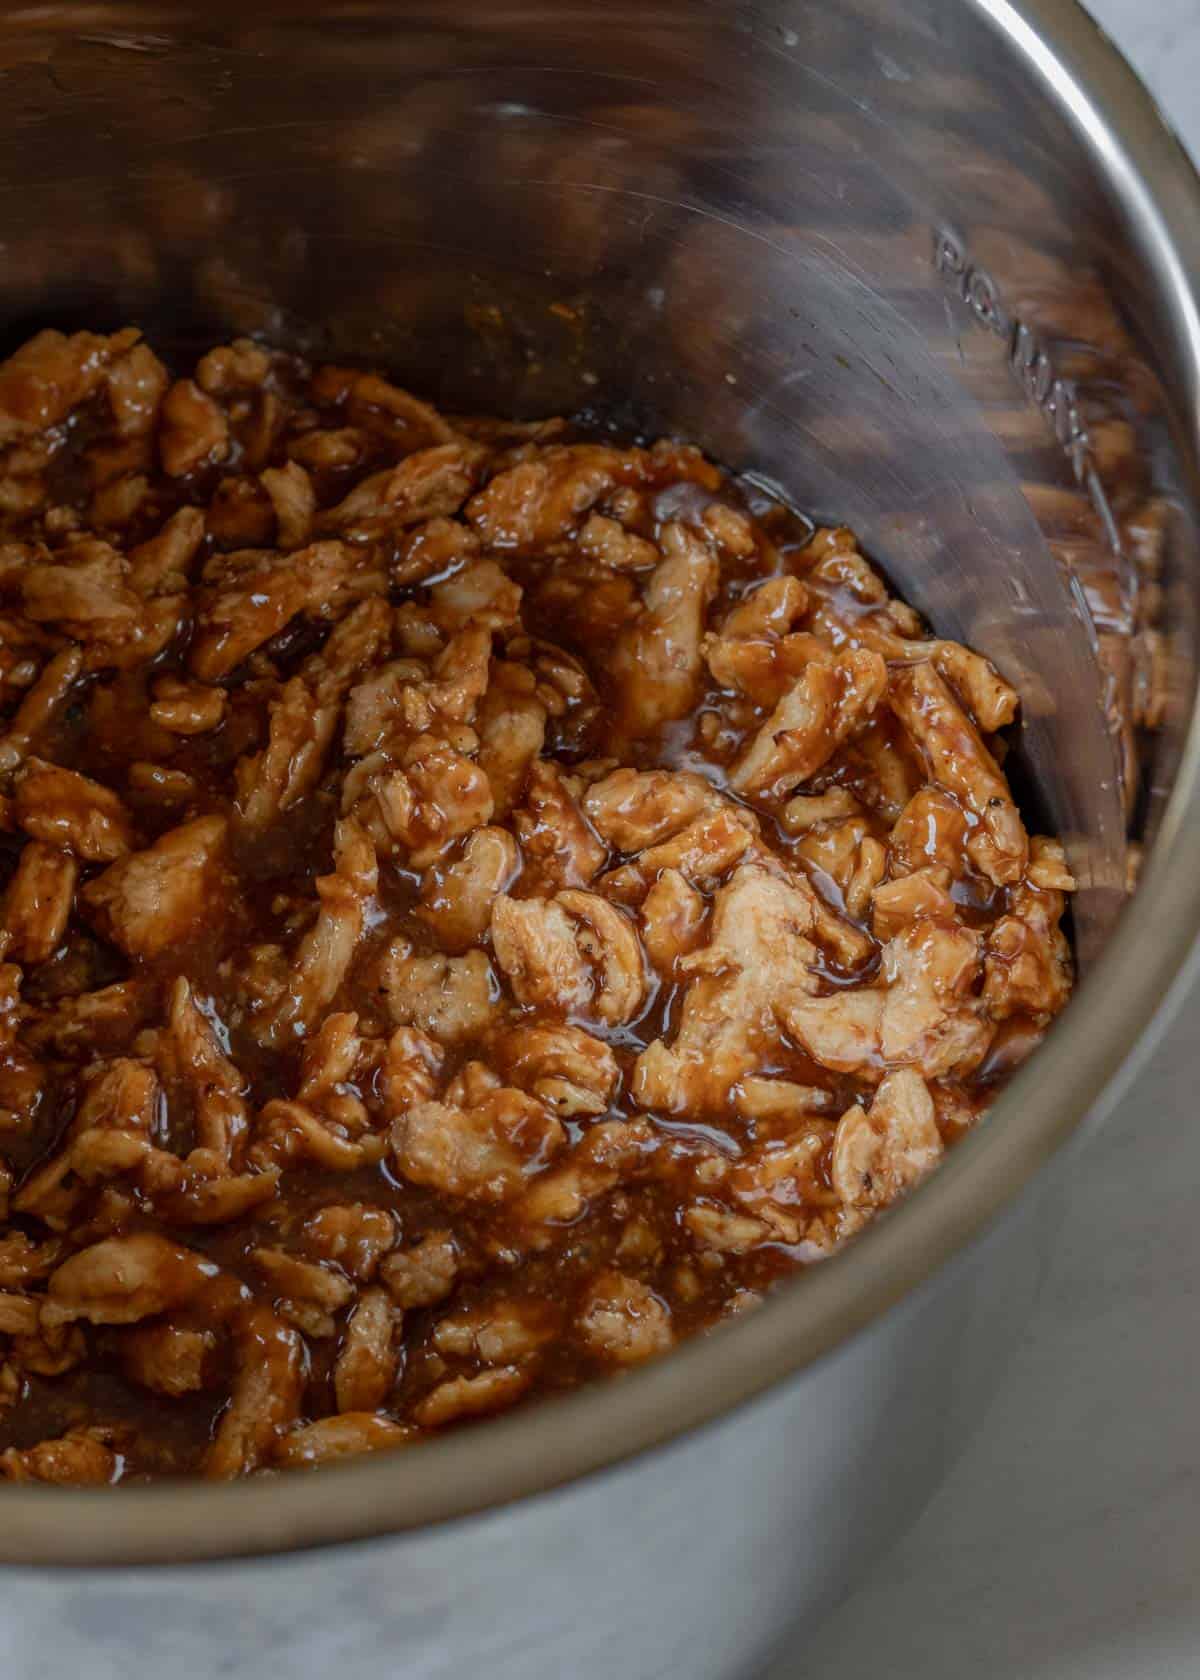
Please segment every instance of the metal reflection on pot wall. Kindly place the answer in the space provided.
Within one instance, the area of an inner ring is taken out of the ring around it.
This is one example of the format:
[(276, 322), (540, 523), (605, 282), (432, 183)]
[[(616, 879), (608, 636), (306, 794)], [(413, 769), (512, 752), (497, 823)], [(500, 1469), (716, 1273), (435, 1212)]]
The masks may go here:
[[(952, 295), (1002, 344), (1005, 361), (1024, 397), (1042, 413), (1090, 506), (1090, 512), (1051, 482), (1026, 485), (1026, 495), (1041, 516), (1048, 543), (1104, 678), (1103, 709), (1117, 756), (1125, 813), (1131, 821), (1137, 812), (1143, 766), (1169, 716), (1178, 679), (1163, 619), (1163, 554), (1172, 506), (1164, 485), (1156, 486), (1150, 423), (1163, 419), (1163, 393), (1148, 369), (1136, 362), (1129, 338), (1106, 298), (1096, 307), (1096, 276), (1059, 275), (1042, 284), (1031, 300), (1032, 319), (1012, 312), (991, 273), (974, 263), (962, 237), (944, 226), (934, 232), (934, 261)], [(1092, 341), (1064, 340), (1062, 325), (1084, 301), (1091, 302)], [(1072, 519), (1074, 540), (1056, 540), (1051, 523), (1056, 511), (1066, 508)], [(1060, 351), (1077, 378), (1066, 378), (1060, 368)], [(1130, 881), (1136, 877), (1136, 849), (1131, 858)], [(1140, 388), (1140, 402), (1129, 395)]]
[[(38, 1566), (224, 1559), (203, 1573), (72, 1576), (63, 1659), (170, 1649), (183, 1626), (199, 1673), (230, 1662), (252, 1619), (287, 1645), (354, 1618), (354, 1651), (401, 1647), (413, 1672), (449, 1677), (485, 1661), (496, 1678), (625, 1672), (720, 1680), (752, 1669), (792, 1618), (816, 1612), (918, 1503), (1019, 1330), (1044, 1204), (1027, 1199), (1006, 1223), (997, 1216), (1104, 1097), (1180, 971), (1200, 917), (1196, 765), (1183, 746), (1193, 689), (1200, 327), (1187, 273), (1200, 273), (1200, 199), (1194, 178), (1136, 86), (1081, 17), (1050, 0), (762, 0), (646, 0), (640, 5), (266, 1), (254, 7), (182, 3), (0, 8), (6, 151), (0, 170), (0, 302), (12, 342), (46, 322), (104, 327), (135, 318), (161, 342), (253, 331), (322, 355), (381, 363), (445, 406), (534, 412), (588, 408), (619, 423), (690, 434), (733, 467), (763, 472), (814, 514), (847, 521), (939, 629), (982, 646), (1022, 682), (1025, 767), (1088, 880), (1077, 931), (1096, 974), (990, 1119), (922, 1190), (868, 1236), (739, 1323), (618, 1384), (384, 1461), (228, 1488), (129, 1489), (102, 1496), (5, 1487), (0, 1556)], [(1128, 568), (1114, 568), (1109, 533), (1043, 414), (1015, 383), (1004, 340), (978, 328), (931, 258), (930, 228), (951, 227), (1072, 390)], [(1133, 917), (1122, 917), (1126, 828), (1164, 814)], [(55, 1620), (55, 1582), (8, 1575), (0, 1596)], [(233, 1557), (368, 1537), (379, 1547), (308, 1560)]]
[(979, 323), (1005, 341), (1009, 363), (1027, 397), (1042, 410), (1069, 459), (1077, 482), (1088, 491), (1115, 555), (1120, 556), (1123, 543), (1098, 473), (1091, 439), (1073, 387), (1058, 372), (1052, 356), (1028, 321), (1012, 316), (1003, 303), (998, 286), (987, 271), (972, 264), (962, 238), (945, 228), (935, 231), (934, 260), (956, 295), (968, 305)]
[[(323, 353), (379, 360), (444, 404), (535, 413), (586, 407), (630, 425), (693, 435), (733, 466), (760, 468), (818, 514), (853, 524), (905, 593), (944, 631), (976, 643), (1024, 680), (1027, 758), (1086, 887), (1076, 910), (1085, 960), (1104, 942), (1124, 881), (1123, 828), (1111, 744), (1076, 715), (1107, 704), (1086, 613), (1063, 635), (1066, 604), (1010, 464), (1012, 445), (939, 354), (938, 290), (930, 273), (926, 216), (936, 208), (985, 212), (1001, 234), (1015, 202), (1028, 218), (1031, 181), (1000, 148), (978, 169), (958, 144), (928, 156), (928, 115), (951, 68), (951, 105), (962, 100), (962, 71), (946, 53), (922, 69), (927, 117), (916, 117), (906, 55), (931, 49), (916, 9), (886, 32), (862, 36), (826, 7), (801, 9), (801, 28), (779, 24), (769, 7), (726, 12), (671, 0), (646, 12), (608, 13), (600, 40), (588, 8), (459, 11), (454, 31), (418, 6), (288, 14), (268, 6), (243, 25), (215, 22), (199, 37), (153, 6), (122, 15), (123, 30), (44, 35), (23, 68), (46, 92), (25, 138), (38, 174), (57, 170), (53, 228), (33, 217), (16, 242), (4, 288), (9, 318), (136, 318), (186, 337), (251, 330)], [(62, 155), (63, 133), (85, 88), (93, 139), (88, 169)], [(513, 59), (522, 36), (551, 55), (541, 70)], [(362, 49), (377, 18), (390, 26), (375, 39), (364, 98)], [(1054, 641), (1054, 661), (1028, 657), (1039, 638)], [(805, 57), (820, 19), (821, 67)], [(741, 55), (742, 84), (720, 73)]]

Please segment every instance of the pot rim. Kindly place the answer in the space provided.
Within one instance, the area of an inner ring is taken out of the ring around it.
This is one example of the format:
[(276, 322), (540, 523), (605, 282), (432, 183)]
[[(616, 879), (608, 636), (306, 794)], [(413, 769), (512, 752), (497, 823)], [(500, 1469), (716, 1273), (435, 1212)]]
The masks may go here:
[[(1137, 915), (1123, 917), (1094, 975), (1028, 1066), (1011, 1081), (989, 1122), (962, 1141), (931, 1180), (860, 1239), (806, 1274), (802, 1287), (781, 1290), (757, 1309), (615, 1383), (600, 1383), (572, 1395), (403, 1452), (329, 1465), (318, 1476), (290, 1474), (229, 1485), (181, 1482), (96, 1490), (11, 1486), (3, 1490), (0, 1562), (30, 1566), (158, 1565), (277, 1553), (395, 1534), (490, 1510), (601, 1471), (716, 1420), (827, 1355), (924, 1283), (983, 1232), (1085, 1120), (1115, 1103), (1131, 1073), (1135, 1048), (1144, 1053), (1187, 987), (1200, 910), (1200, 719), (1194, 707), (1179, 769), (1136, 900)], [(1193, 460), (1200, 460), (1200, 302), (1189, 276), (1200, 276), (1200, 178), (1134, 71), (1075, 0), (968, 0), (1015, 49), (1101, 164), (1143, 260), (1162, 281)]]

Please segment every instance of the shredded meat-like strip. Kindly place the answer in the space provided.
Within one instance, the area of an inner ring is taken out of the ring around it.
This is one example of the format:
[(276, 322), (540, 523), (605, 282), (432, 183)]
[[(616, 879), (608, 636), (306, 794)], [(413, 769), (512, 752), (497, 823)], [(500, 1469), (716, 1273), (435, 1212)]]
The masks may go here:
[(814, 529), (675, 439), (629, 446), (570, 422), (445, 415), (374, 368), (320, 366), (246, 337), (211, 348), (193, 365), (160, 356), (130, 329), (112, 334), (40, 332), (0, 366), (0, 1480), (89, 1484), (187, 1474), (225, 1481), (399, 1448), (662, 1356), (853, 1237), (931, 1173), (1068, 1003), (1074, 976), (1064, 919), (1075, 876), (1060, 842), (1026, 830), (1004, 770), (1019, 695), (982, 653), (928, 633), (844, 528)]

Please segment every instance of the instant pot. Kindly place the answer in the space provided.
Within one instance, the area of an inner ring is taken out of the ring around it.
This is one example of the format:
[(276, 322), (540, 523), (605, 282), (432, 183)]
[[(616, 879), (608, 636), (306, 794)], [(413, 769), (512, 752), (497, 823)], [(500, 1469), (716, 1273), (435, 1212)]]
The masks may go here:
[(1119, 1100), (1137, 1102), (1136, 1066), (1183, 986), (1200, 912), (1198, 754), (1194, 721), (1200, 443), (1200, 185), (1143, 88), (1072, 0), (389, 0), (0, 5), (0, 322), (12, 348), (39, 325), (109, 329), (131, 321), (180, 352), (238, 334), (382, 368), (452, 412), (577, 413), (627, 434), (680, 433), (817, 519), (851, 525), (897, 589), (941, 631), (987, 651), (1023, 694), (1015, 773), (1051, 831), (1064, 834), (1080, 887), (1073, 915), (1082, 982), (1065, 1015), (985, 1120), (910, 1200), (750, 1314), (621, 1380), (393, 1455), (233, 1485), (166, 1484), (99, 1491), (0, 1486), (0, 1605), (9, 1674), (41, 1674), (44, 1652), (98, 1680), (151, 1670), (182, 1680), (303, 1661), (350, 1676), (715, 1680), (753, 1674), (794, 1626), (827, 1608), (924, 1502), (985, 1404), (1027, 1315), (1074, 1144)]

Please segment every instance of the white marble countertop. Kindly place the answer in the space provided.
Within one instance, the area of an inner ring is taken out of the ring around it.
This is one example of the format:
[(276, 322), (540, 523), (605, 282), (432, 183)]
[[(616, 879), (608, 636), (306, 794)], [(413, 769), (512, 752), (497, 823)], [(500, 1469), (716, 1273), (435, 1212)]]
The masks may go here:
[(1200, 1673), (1200, 1463), (1200, 1337), (1196, 1332), (1200, 1287), (1200, 1133), (1186, 1096), (1200, 1087), (1200, 1052), (1194, 1003), (1172, 1030), (1126, 1108), (1078, 1161), (1078, 1174), (1039, 1309), (1007, 1379), (977, 1437), (914, 1529), (803, 1651), (774, 1668), (769, 1680), (800, 1680), (835, 1673), (843, 1680), (1192, 1680)]
[[(1200, 1083), (1200, 1039), (1195, 998), (1167, 1037), (1129, 1103), (1078, 1162), (1078, 1176), (1040, 1306), (1001, 1394), (969, 1451), (910, 1534), (802, 1651), (777, 1666), (769, 1680), (836, 1674), (843, 1680), (1184, 1680), (1200, 1676), (1200, 1336), (1197, 1331), (1200, 1302), (1200, 1133), (1193, 1106)], [(1141, 73), (1196, 157), (1200, 158), (1200, 0), (1088, 0), (1090, 8)]]

